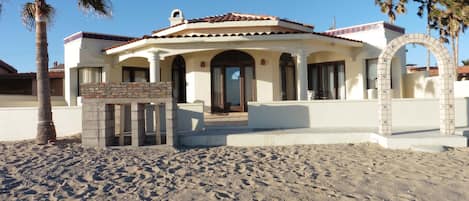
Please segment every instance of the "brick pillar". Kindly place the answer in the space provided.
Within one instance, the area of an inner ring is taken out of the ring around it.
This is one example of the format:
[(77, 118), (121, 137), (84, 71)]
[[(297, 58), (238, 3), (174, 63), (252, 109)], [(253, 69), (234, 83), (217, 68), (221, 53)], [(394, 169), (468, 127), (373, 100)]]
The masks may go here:
[(144, 111), (145, 105), (146, 104), (136, 103), (135, 102), (131, 104), (131, 118), (132, 142), (132, 146), (140, 146), (144, 145), (145, 135), (145, 115)]
[(175, 123), (176, 119), (175, 114), (175, 110), (176, 104), (175, 104), (173, 99), (170, 99), (172, 100), (165, 103), (166, 123), (166, 144), (172, 146), (177, 146), (178, 144), (177, 136), (175, 132)]

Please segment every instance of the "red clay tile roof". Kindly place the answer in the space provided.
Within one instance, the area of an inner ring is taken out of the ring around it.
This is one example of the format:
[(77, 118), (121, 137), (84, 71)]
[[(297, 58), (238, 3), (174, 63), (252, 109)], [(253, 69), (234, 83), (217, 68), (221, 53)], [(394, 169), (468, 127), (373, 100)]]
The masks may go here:
[[(186, 21), (190, 24), (195, 23), (205, 22), (212, 23), (224, 22), (235, 21), (252, 21), (273, 20), (277, 20), (295, 24), (309, 28), (314, 29), (314, 26), (301, 23), (292, 21), (291, 20), (283, 19), (273, 16), (263, 15), (243, 14), (239, 13), (235, 13), (231, 12), (233, 13), (228, 13), (221, 15), (202, 17), (204, 18), (200, 18), (190, 19)], [(178, 26), (185, 23), (181, 23), (172, 26), (157, 30), (156, 30), (151, 33), (155, 33), (172, 28)]]
[(10, 73), (17, 73), (17, 69), (16, 69), (12, 66), (0, 59), (0, 68), (2, 68), (6, 70)]
[(309, 33), (301, 32), (256, 32), (252, 33), (235, 33), (227, 34), (229, 33), (221, 34), (199, 34), (181, 35), (159, 36), (150, 36), (146, 35), (140, 38), (139, 38), (119, 44), (103, 49), (103, 51), (119, 47), (135, 42), (145, 39), (157, 39), (162, 38), (160, 39), (169, 38), (199, 38), (220, 37), (225, 37), (246, 36), (258, 36), (279, 35), (300, 34), (310, 34), (317, 35), (349, 41), (362, 43), (362, 41), (332, 35), (324, 33), (316, 32), (307, 32)]
[[(468, 74), (469, 72), (469, 66), (460, 66), (455, 68), (458, 74)], [(438, 67), (434, 66), (431, 66), (430, 69), (430, 76), (437, 76), (439, 74)], [(407, 69), (411, 72), (426, 71), (426, 67), (410, 67)]]

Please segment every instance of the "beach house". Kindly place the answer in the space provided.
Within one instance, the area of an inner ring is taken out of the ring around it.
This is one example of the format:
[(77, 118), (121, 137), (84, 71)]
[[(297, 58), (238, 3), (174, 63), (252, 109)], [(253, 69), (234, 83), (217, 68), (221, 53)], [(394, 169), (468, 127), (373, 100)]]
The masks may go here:
[[(80, 84), (98, 82), (152, 82), (169, 81), (173, 82), (173, 95), (178, 103), (204, 102), (204, 112), (218, 113), (223, 112), (247, 112), (249, 102), (259, 102), (318, 99), (323, 100), (339, 99), (344, 100), (376, 99), (377, 58), (384, 47), (393, 39), (406, 33), (403, 28), (383, 22), (378, 22), (317, 32), (313, 26), (274, 16), (232, 13), (186, 20), (182, 11), (176, 8), (170, 13), (168, 26), (138, 38), (86, 32), (77, 32), (65, 38), (65, 99), (69, 105), (80, 105)], [(393, 97), (398, 98), (403, 96), (402, 77), (405, 72), (405, 51), (402, 47), (392, 60), (392, 83)]]

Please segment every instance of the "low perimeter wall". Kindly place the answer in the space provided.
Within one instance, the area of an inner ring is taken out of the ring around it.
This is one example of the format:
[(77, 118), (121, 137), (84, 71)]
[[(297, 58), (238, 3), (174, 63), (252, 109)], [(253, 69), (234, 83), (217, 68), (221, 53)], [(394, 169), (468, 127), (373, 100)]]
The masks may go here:
[[(12, 108), (0, 108), (0, 141), (9, 141), (30, 139), (34, 139), (36, 136), (36, 131), (38, 111), (36, 107), (16, 107)], [(57, 136), (60, 137), (76, 134), (81, 132), (82, 128), (81, 121), (82, 123), (82, 111), (81, 107), (53, 107), (53, 119), (55, 124)]]
[[(37, 112), (37, 107), (0, 107), (0, 141), (11, 141), (33, 139), (36, 137)], [(57, 135), (58, 137), (62, 137), (77, 134), (82, 132), (82, 110), (81, 105), (77, 107), (53, 107), (53, 119), (55, 124)], [(204, 128), (203, 103), (196, 103), (194, 104), (178, 104), (177, 117), (177, 131), (185, 131), (183, 132), (201, 130)]]
[[(248, 126), (251, 128), (326, 128), (339, 127), (362, 128), (378, 127), (377, 100), (351, 100), (347, 101), (335, 100), (320, 101), (290, 101), (261, 103), (257, 102), (248, 102)], [(439, 99), (393, 99), (392, 110), (392, 127), (421, 128), (439, 128)], [(468, 126), (469, 102), (469, 98), (455, 98), (455, 109), (456, 127)]]

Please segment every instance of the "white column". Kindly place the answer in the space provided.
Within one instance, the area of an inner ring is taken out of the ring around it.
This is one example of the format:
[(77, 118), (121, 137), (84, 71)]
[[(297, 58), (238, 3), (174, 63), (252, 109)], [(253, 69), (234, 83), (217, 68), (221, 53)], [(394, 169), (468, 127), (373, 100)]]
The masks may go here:
[(160, 82), (160, 61), (158, 52), (150, 52), (150, 53), (147, 59), (149, 63), (150, 82), (152, 83), (159, 82)]
[(305, 51), (301, 51), (296, 54), (296, 67), (297, 87), (297, 100), (307, 100), (307, 85), (308, 87), (307, 78), (307, 55)]

